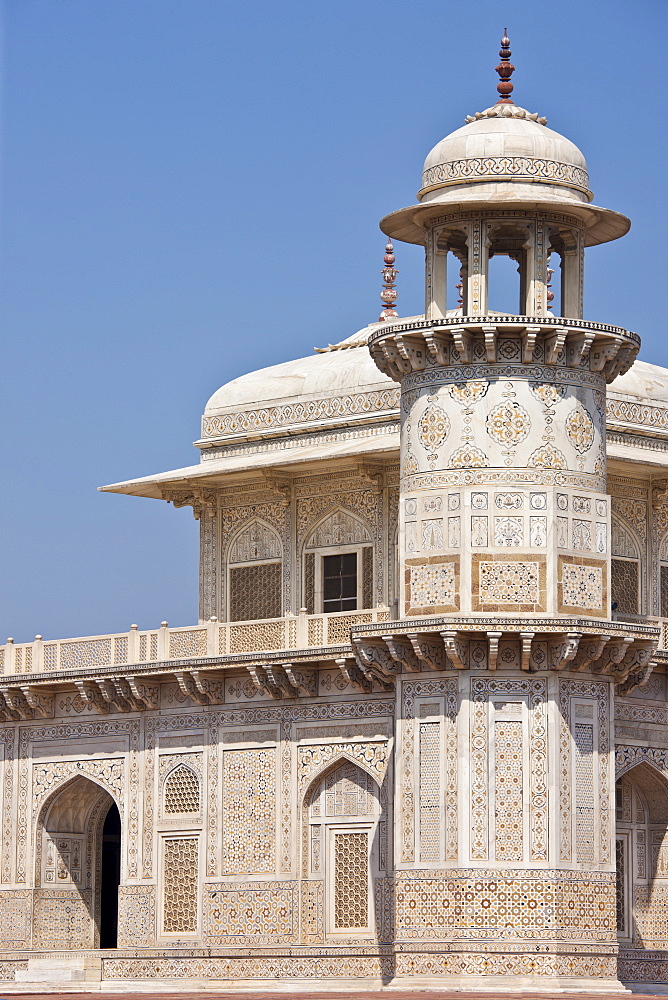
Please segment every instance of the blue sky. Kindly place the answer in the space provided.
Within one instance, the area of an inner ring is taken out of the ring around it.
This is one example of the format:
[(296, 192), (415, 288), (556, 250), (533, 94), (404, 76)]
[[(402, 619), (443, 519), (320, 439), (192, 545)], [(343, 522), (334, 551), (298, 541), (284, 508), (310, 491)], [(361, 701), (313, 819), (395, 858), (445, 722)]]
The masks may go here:
[[(193, 463), (202, 407), (216, 387), (248, 370), (311, 353), (312, 347), (341, 339), (377, 317), (383, 240), (377, 227), (379, 217), (414, 200), (423, 158), (435, 142), (494, 101), (499, 37), (506, 23), (512, 42), (516, 103), (542, 114), (584, 150), (597, 203), (629, 214), (634, 226), (625, 240), (588, 251), (585, 315), (639, 331), (645, 360), (668, 366), (665, 326), (665, 121), (667, 4), (661, 0), (544, 3), (428, 0), (341, 0), (336, 3), (199, 0), (3, 0), (2, 17), (1, 387), (3, 544), (0, 562), (0, 639), (69, 636), (197, 621), (197, 526), (190, 513), (156, 501), (96, 493), (96, 486)], [(406, 315), (422, 311), (422, 262), (420, 248), (398, 246), (399, 312)]]

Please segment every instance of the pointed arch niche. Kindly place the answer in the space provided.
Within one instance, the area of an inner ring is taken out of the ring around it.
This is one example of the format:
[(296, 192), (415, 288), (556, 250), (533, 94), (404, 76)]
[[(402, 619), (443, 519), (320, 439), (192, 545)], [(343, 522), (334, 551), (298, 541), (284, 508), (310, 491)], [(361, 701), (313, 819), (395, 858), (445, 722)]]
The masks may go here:
[[(668, 951), (668, 780), (648, 763), (641, 763), (620, 777), (616, 784), (617, 923), (619, 943), (622, 948), (645, 949)], [(620, 979), (628, 978), (621, 970)]]
[(36, 948), (69, 949), (116, 947), (121, 853), (121, 823), (119, 807), (108, 790), (87, 777), (78, 775), (55, 791), (41, 807), (36, 825), (35, 878), (35, 898), (33, 920), (33, 943)]
[(387, 806), (384, 788), (379, 785), (372, 774), (347, 757), (342, 756), (314, 778), (303, 799), (302, 856), (302, 874), (306, 884), (306, 896), (317, 902), (311, 909), (310, 924), (305, 931), (313, 940), (380, 939), (380, 916), (375, 909), (378, 881), (386, 873), (388, 852)]
[(336, 507), (319, 520), (311, 529), (306, 538), (303, 549), (303, 605), (310, 614), (357, 610), (373, 607), (373, 550), (371, 534), (363, 520), (342, 507)]
[(255, 518), (242, 526), (229, 542), (225, 555), (228, 577), (228, 598), (227, 621), (243, 621), (276, 618), (282, 616), (282, 577), (283, 547), (280, 537), (274, 528), (259, 518)]
[(617, 615), (636, 615), (640, 613), (642, 596), (641, 577), (641, 548), (635, 533), (619, 518), (613, 514), (611, 521), (611, 596), (613, 608)]

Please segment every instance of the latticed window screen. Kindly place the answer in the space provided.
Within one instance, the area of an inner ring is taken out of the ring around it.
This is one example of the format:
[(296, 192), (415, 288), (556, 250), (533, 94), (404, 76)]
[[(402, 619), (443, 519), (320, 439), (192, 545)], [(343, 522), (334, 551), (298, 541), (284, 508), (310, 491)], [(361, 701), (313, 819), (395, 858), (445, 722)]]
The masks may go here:
[(668, 617), (668, 565), (662, 565), (660, 569), (660, 593), (661, 617)]
[(373, 592), (373, 549), (369, 546), (362, 549), (362, 607), (366, 609), (374, 607)]
[(617, 930), (619, 934), (626, 935), (627, 931), (626, 894), (626, 840), (620, 837), (616, 839), (616, 910)]
[(241, 621), (277, 618), (281, 616), (282, 608), (281, 592), (282, 572), (282, 565), (277, 562), (235, 567), (230, 568), (230, 602), (229, 617), (230, 621)]
[(368, 832), (335, 832), (334, 837), (334, 930), (361, 929), (368, 927), (369, 864), (368, 859)]
[(615, 611), (628, 614), (639, 614), (638, 592), (639, 574), (639, 566), (637, 560), (618, 559), (612, 558), (611, 563), (611, 594), (612, 602), (617, 605)]
[(304, 606), (307, 610), (308, 614), (314, 614), (315, 596), (315, 553), (312, 552), (305, 555), (304, 566)]
[(181, 764), (176, 767), (166, 779), (164, 787), (164, 811), (169, 814), (198, 813), (200, 809), (200, 783), (198, 777), (191, 768)]
[(192, 933), (197, 931), (198, 892), (198, 841), (191, 837), (176, 837), (164, 839), (164, 862), (163, 893), (164, 902), (163, 917), (163, 933)]

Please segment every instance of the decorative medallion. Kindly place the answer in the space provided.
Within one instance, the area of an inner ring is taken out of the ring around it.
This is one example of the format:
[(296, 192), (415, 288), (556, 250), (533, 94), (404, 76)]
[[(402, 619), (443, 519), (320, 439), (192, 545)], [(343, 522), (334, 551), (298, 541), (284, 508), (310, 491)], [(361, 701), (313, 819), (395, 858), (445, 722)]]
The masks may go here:
[(568, 467), (565, 457), (562, 452), (551, 444), (548, 443), (534, 450), (530, 456), (527, 464), (530, 467), (566, 470)]
[(488, 383), (482, 381), (470, 380), (469, 381), (450, 385), (449, 390), (451, 397), (461, 405), (468, 407), (475, 404), (486, 395), (488, 387)]
[(565, 396), (566, 390), (566, 386), (560, 386), (544, 383), (530, 383), (530, 389), (532, 393), (541, 403), (547, 407), (554, 407), (557, 401)]
[(486, 455), (478, 448), (468, 445), (462, 445), (454, 451), (450, 458), (448, 465), (449, 468), (477, 468), (489, 466), (489, 461)]
[(417, 427), (418, 439), (422, 446), (429, 451), (433, 451), (441, 446), (446, 439), (450, 429), (450, 422), (446, 411), (438, 405), (430, 404), (419, 419)]
[(528, 413), (516, 402), (506, 401), (496, 406), (489, 414), (487, 418), (487, 432), (493, 440), (502, 445), (516, 445), (527, 437), (531, 428), (531, 423)]
[(580, 404), (568, 414), (565, 423), (566, 432), (569, 440), (578, 453), (582, 454), (590, 449), (594, 442), (595, 435), (593, 422), (587, 411)]

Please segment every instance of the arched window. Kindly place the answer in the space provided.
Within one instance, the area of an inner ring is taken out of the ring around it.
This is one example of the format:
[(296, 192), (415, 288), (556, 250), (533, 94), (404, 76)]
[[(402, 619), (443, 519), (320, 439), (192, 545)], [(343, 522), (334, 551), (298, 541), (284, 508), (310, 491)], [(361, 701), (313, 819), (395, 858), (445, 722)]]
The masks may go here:
[(613, 516), (612, 520), (611, 561), (611, 597), (614, 611), (618, 614), (638, 615), (640, 608), (640, 553), (638, 543), (630, 530), (617, 518)]
[(373, 884), (384, 863), (385, 851), (379, 848), (387, 833), (381, 817), (381, 806), (378, 787), (371, 775), (350, 761), (344, 761), (326, 774), (312, 792), (308, 806), (308, 877), (324, 879), (326, 901), (325, 930), (328, 935), (369, 934), (374, 933)]
[(233, 538), (228, 548), (227, 559), (229, 570), (229, 602), (228, 617), (230, 621), (246, 621), (281, 617), (282, 611), (282, 546), (280, 538), (275, 530), (261, 520), (255, 519), (242, 528)]
[(189, 814), (200, 813), (200, 782), (198, 777), (192, 769), (183, 764), (178, 764), (167, 777), (164, 784), (163, 798), (165, 814)]
[(310, 613), (326, 613), (355, 610), (373, 607), (373, 550), (369, 530), (360, 518), (345, 510), (338, 508), (321, 520), (308, 535), (304, 549), (304, 605)]

